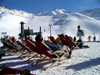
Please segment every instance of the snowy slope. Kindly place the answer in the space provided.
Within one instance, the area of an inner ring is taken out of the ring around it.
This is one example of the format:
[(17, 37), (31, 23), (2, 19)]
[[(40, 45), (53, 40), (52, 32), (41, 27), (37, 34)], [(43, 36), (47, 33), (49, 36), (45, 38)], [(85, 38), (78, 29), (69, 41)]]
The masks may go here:
[[(31, 30), (32, 28), (34, 32), (38, 32), (39, 30), (40, 25), (42, 29), (42, 33), (45, 40), (46, 39), (48, 38), (46, 37), (50, 35), (50, 29), (49, 24), (52, 24), (51, 31), (52, 29), (51, 33), (56, 39), (57, 35), (58, 34), (62, 34), (60, 33), (66, 34), (73, 37), (74, 36), (76, 36), (77, 30), (77, 26), (80, 25), (81, 27), (81, 29), (83, 29), (85, 33), (85, 35), (83, 39), (84, 40), (89, 40), (87, 39), (90, 34), (93, 38), (94, 34), (93, 35), (94, 31), (98, 41), (99, 39), (99, 32), (100, 27), (99, 23), (100, 24), (99, 20), (97, 20), (91, 17), (84, 15), (80, 13), (72, 13), (68, 11), (66, 11), (63, 9), (56, 9), (49, 12), (44, 12), (44, 13), (42, 12), (35, 14), (28, 13), (23, 11), (14, 10), (10, 10), (10, 9), (4, 7), (0, 7), (0, 33), (3, 32), (8, 32), (6, 33), (10, 36), (16, 36), (14, 37), (18, 38), (18, 34), (21, 32), (20, 27), (20, 23), (21, 21), (25, 22), (24, 27), (26, 29), (28, 29), (28, 26)], [(60, 18), (61, 19), (63, 20), (61, 24), (61, 22)], [(62, 23), (62, 27), (61, 29), (61, 25)], [(11, 14), (12, 13), (14, 14)]]

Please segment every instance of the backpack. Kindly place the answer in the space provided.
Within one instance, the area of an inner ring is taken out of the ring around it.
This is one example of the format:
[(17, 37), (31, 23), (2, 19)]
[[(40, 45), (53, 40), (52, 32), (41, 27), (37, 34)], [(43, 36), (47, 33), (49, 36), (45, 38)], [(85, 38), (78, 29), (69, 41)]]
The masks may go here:
[(79, 30), (77, 31), (81, 32), (82, 36), (84, 36), (84, 31), (83, 30)]

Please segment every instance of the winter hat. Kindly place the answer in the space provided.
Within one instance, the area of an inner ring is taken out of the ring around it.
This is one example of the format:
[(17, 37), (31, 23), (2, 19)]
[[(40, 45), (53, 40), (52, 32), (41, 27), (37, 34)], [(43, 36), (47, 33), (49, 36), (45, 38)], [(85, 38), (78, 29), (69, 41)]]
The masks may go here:
[(37, 34), (39, 35), (36, 35), (35, 40), (37, 42), (42, 42), (43, 38), (41, 34)]
[(77, 28), (80, 28), (80, 25), (78, 25)]

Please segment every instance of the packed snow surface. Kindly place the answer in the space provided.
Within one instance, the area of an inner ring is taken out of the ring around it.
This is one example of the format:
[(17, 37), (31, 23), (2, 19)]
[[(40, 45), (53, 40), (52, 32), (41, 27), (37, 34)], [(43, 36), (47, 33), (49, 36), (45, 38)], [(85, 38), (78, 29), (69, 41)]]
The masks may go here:
[[(29, 62), (25, 62), (26, 59), (22, 60), (23, 59), (18, 58), (19, 54), (14, 54), (13, 56), (7, 55), (3, 56), (4, 61), (0, 62), (0, 66), (3, 66), (1, 65), (6, 64), (6, 66), (13, 68), (23, 70), (28, 69), (32, 72), (31, 73), (38, 75), (100, 75), (100, 50), (99, 45), (100, 47), (100, 42), (85, 42), (84, 44), (89, 46), (91, 48), (86, 48), (74, 50), (72, 52), (71, 58), (69, 59), (65, 58), (63, 59), (64, 63), (56, 65), (53, 66), (46, 71), (42, 70), (41, 68), (46, 65), (48, 66), (51, 62), (51, 61), (42, 62), (33, 67), (31, 66), (33, 65), (29, 64)], [(34, 57), (30, 62), (33, 62), (31, 61), (35, 59)], [(37, 68), (38, 67), (40, 68)]]

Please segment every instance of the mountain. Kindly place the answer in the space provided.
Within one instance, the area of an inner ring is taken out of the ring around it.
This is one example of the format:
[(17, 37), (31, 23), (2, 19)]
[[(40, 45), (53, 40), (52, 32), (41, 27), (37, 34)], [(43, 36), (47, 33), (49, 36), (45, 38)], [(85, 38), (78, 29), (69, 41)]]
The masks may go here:
[[(100, 31), (99, 33), (100, 26), (99, 23), (100, 25), (100, 20), (98, 19), (93, 18), (95, 17), (88, 16), (87, 16), (84, 11), (84, 15), (82, 12), (76, 13), (72, 13), (69, 11), (67, 11), (63, 9), (55, 9), (51, 11), (47, 12), (43, 12), (35, 13), (36, 14), (32, 13), (29, 13), (24, 11), (12, 10), (9, 9), (4, 7), (5, 6), (1, 6), (0, 9), (0, 33), (5, 32), (7, 32), (7, 35), (12, 36), (16, 36), (14, 37), (18, 38), (18, 35), (21, 31), (21, 27), (20, 23), (22, 20), (25, 24), (24, 25), (24, 29), (28, 29), (28, 27), (31, 29), (33, 29), (33, 32), (38, 32), (39, 30), (40, 25), (41, 27), (42, 34), (45, 40), (46, 39), (48, 38), (46, 37), (50, 35), (50, 28), (49, 24), (53, 25), (51, 27), (51, 35), (52, 35), (56, 38), (58, 34), (66, 34), (73, 37), (76, 36), (77, 31), (77, 27), (79, 24), (84, 31), (85, 35), (85, 37), (84, 35), (83, 40), (89, 40), (87, 39), (89, 35), (94, 36), (94, 32), (95, 33), (96, 39), (99, 40), (99, 35)], [(36, 36), (33, 36), (33, 40), (34, 38)], [(2, 33), (1, 36), (3, 36)], [(96, 13), (94, 14), (96, 15)], [(94, 16), (96, 17), (98, 16)], [(62, 29), (61, 27), (62, 25)], [(78, 40), (78, 37), (77, 38)]]
[(0, 12), (1, 16), (3, 14), (8, 14), (6, 13), (13, 15), (20, 16), (24, 16), (22, 15), (27, 16), (31, 16), (35, 14), (28, 13), (24, 11), (20, 11), (13, 9), (15, 10), (11, 10), (2, 5), (0, 8)]
[(97, 8), (93, 9), (86, 10), (79, 12), (80, 13), (94, 18), (100, 20), (100, 8)]
[(54, 9), (54, 10), (47, 12), (39, 12), (34, 15), (39, 16), (51, 16), (61, 14), (68, 13), (72, 13), (69, 11), (67, 11), (63, 9)]

